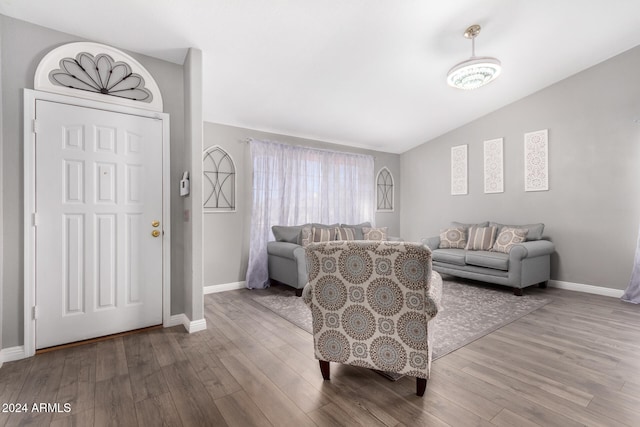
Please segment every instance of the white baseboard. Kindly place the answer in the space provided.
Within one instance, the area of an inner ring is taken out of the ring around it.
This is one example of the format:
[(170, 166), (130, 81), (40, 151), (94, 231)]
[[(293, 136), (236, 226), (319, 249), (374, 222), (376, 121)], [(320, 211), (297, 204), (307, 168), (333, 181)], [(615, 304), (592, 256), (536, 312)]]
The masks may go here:
[(167, 322), (164, 322), (163, 326), (169, 328), (167, 327), (172, 327), (180, 325), (188, 325), (189, 321), (188, 317), (183, 313), (175, 315), (172, 315)]
[(163, 327), (171, 327), (181, 325), (184, 327), (187, 332), (192, 333), (197, 332), (202, 330), (206, 330), (206, 319), (203, 319), (192, 321), (183, 313), (176, 315), (172, 315), (168, 321), (169, 322), (164, 323)]
[(239, 282), (233, 282), (224, 284), (204, 286), (203, 291), (204, 295), (220, 292), (228, 291), (233, 290), (242, 289), (246, 287), (246, 281)]
[(553, 280), (549, 280), (547, 284), (551, 287), (573, 291), (581, 292), (605, 296), (619, 298), (624, 294), (623, 290), (609, 288), (591, 285), (569, 282)]
[(11, 347), (0, 350), (0, 368), (4, 362), (9, 362), (22, 359), (26, 357), (24, 346), (14, 346), (16, 347)]
[(186, 326), (189, 333), (193, 333), (207, 329), (206, 320), (207, 319), (199, 319), (201, 320), (191, 321), (188, 326)]

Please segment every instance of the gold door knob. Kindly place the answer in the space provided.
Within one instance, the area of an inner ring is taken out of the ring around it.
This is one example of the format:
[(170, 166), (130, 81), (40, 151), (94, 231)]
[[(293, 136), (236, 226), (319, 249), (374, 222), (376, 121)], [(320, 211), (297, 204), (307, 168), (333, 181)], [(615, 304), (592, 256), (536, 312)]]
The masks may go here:
[(161, 223), (157, 220), (153, 220), (155, 221), (152, 221), (151, 225), (154, 227), (158, 227), (160, 224)]
[(153, 230), (151, 233), (151, 234), (153, 237), (157, 237), (160, 236), (160, 231), (158, 230)]

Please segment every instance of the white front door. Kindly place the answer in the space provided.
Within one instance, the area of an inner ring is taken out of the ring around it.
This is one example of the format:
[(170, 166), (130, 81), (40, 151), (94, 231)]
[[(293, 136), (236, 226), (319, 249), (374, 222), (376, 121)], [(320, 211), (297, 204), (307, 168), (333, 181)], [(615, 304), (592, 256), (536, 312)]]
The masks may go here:
[(36, 326), (36, 348), (42, 348), (154, 325), (162, 324), (163, 261), (162, 120), (83, 107), (42, 100), (36, 100), (35, 186), (36, 226), (35, 248)]

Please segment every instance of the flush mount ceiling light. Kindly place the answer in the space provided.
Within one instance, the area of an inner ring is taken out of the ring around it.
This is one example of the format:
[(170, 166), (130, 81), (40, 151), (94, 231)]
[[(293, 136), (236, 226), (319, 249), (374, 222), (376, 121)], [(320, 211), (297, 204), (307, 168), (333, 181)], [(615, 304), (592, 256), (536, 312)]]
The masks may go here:
[(499, 76), (501, 72), (501, 64), (498, 59), (491, 57), (475, 57), (475, 37), (480, 33), (481, 27), (478, 25), (471, 25), (464, 33), (464, 37), (472, 40), (472, 56), (467, 60), (461, 62), (450, 69), (447, 75), (447, 83), (453, 87), (466, 90), (475, 89), (489, 83)]

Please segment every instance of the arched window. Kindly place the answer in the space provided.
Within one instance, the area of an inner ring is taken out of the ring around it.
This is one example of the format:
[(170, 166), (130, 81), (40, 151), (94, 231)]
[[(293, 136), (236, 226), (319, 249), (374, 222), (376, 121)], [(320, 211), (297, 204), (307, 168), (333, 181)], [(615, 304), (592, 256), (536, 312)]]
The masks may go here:
[(236, 208), (236, 171), (234, 162), (230, 155), (219, 146), (212, 146), (204, 151), (203, 156), (203, 207), (204, 213), (217, 212), (233, 212)]
[(151, 75), (136, 59), (113, 47), (101, 44), (88, 42), (76, 42), (63, 45), (50, 51), (40, 62), (34, 75), (34, 89), (98, 101), (162, 112), (163, 108), (163, 101), (157, 84)]
[(392, 212), (394, 209), (394, 182), (391, 173), (387, 167), (383, 167), (377, 174), (376, 183), (376, 190), (377, 212)]

